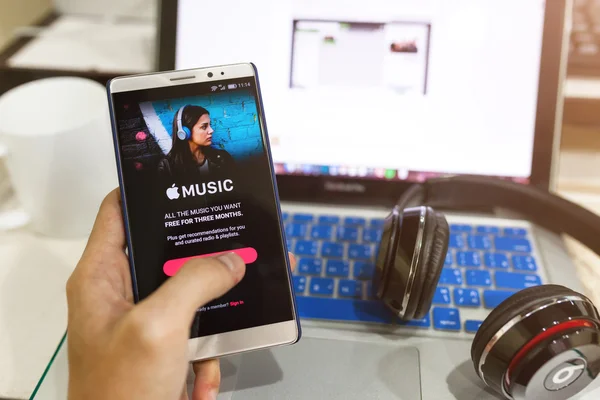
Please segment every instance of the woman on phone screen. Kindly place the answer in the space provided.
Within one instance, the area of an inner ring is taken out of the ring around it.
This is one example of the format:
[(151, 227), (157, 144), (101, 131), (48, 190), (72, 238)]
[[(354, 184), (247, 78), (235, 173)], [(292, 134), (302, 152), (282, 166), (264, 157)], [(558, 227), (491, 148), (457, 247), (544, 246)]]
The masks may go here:
[(212, 180), (226, 177), (232, 170), (234, 162), (233, 158), (227, 151), (212, 147), (213, 130), (211, 126), (210, 114), (205, 108), (195, 105), (187, 105), (180, 108), (174, 116), (172, 130), (173, 145), (171, 149), (164, 159), (158, 163), (158, 174), (164, 179), (175, 180), (180, 179), (193, 180), (204, 175)]

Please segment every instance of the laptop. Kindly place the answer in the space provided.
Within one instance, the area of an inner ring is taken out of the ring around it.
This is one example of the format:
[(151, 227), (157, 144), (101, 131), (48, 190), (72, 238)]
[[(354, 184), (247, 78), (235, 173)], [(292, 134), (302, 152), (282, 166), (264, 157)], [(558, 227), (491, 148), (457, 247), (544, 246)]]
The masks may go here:
[[(304, 335), (298, 344), (223, 358), (221, 399), (497, 399), (476, 376), (470, 357), (471, 342), (482, 320), (506, 297), (526, 287), (555, 282), (583, 291), (561, 238), (517, 217), (492, 210), (446, 211), (451, 230), (449, 249), (430, 312), (424, 319), (399, 324), (374, 298), (369, 281), (383, 220), (399, 196), (413, 183), (448, 174), (479, 174), (551, 189), (560, 135), (562, 100), (561, 95), (571, 3), (563, 1), (479, 0), (328, 0), (273, 0), (196, 2), (192, 0), (164, 1), (161, 10), (159, 69), (163, 70), (252, 61), (259, 71), (289, 248), (299, 260), (293, 280)], [(35, 399), (64, 398), (67, 377), (64, 339), (36, 391)], [(598, 398), (598, 382), (580, 398)]]

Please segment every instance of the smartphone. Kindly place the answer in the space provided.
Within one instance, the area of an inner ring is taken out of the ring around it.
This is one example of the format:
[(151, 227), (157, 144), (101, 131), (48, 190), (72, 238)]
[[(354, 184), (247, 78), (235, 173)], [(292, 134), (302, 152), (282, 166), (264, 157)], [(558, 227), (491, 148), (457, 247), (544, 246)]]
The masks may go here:
[(292, 279), (257, 69), (252, 62), (228, 65), (118, 77), (107, 83), (111, 119), (127, 240), (127, 246), (135, 301), (139, 302), (151, 294), (166, 280), (175, 275), (188, 259), (234, 251), (246, 261), (246, 273), (241, 282), (223, 296), (199, 308), (190, 329), (189, 358), (193, 361), (297, 342), (302, 336), (293, 292)]

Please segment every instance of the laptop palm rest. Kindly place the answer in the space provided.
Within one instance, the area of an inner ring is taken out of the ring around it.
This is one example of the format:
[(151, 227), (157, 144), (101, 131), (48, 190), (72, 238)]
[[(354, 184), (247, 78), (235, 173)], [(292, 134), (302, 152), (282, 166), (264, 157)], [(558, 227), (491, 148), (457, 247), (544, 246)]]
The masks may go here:
[(419, 354), (416, 348), (348, 341), (321, 339), (305, 337), (294, 345), (247, 353), (236, 357), (223, 359), (221, 363), (222, 377), (221, 394), (219, 398), (236, 400), (267, 399), (328, 399), (332, 400), (371, 399), (416, 399), (421, 398), (419, 363)]

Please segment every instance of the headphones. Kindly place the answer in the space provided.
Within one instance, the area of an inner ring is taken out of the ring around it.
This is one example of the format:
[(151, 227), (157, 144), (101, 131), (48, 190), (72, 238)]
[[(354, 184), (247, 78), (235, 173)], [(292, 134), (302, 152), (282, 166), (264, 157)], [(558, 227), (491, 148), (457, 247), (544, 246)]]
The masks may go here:
[[(456, 176), (432, 179), (413, 185), (402, 195), (385, 220), (372, 281), (375, 295), (399, 318), (406, 321), (423, 318), (430, 308), (448, 248), (449, 227), (444, 215), (434, 209), (483, 209), (500, 208), (521, 214), (533, 223), (552, 231), (567, 234), (600, 255), (600, 217), (568, 200), (539, 189), (505, 180), (478, 176)], [(587, 387), (600, 372), (600, 316), (595, 306), (586, 296), (560, 285), (548, 284), (523, 289), (505, 300), (492, 310), (476, 332), (471, 349), (471, 358), (475, 371), (485, 384), (505, 399), (567, 399)]]
[(183, 106), (178, 110), (176, 118), (177, 128), (177, 137), (181, 140), (189, 140), (191, 137), (191, 133), (190, 129), (182, 124), (182, 115), (184, 110), (186, 106)]

